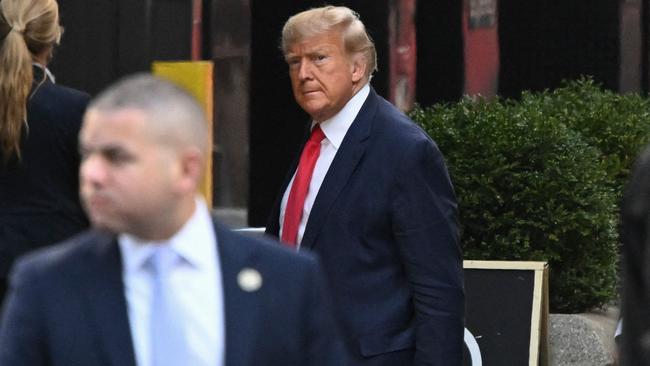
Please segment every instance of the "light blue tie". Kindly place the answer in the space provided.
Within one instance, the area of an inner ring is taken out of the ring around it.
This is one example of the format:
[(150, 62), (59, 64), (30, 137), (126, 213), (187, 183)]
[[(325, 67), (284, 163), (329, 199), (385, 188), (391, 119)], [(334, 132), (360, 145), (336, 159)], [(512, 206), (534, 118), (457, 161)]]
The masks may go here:
[(170, 283), (170, 276), (173, 269), (181, 259), (172, 249), (166, 246), (159, 246), (150, 258), (149, 263), (152, 274), (152, 300), (150, 312), (150, 328), (151, 356), (152, 366), (184, 366), (189, 365), (189, 350), (183, 330), (183, 312), (179, 311), (178, 304), (174, 296)]

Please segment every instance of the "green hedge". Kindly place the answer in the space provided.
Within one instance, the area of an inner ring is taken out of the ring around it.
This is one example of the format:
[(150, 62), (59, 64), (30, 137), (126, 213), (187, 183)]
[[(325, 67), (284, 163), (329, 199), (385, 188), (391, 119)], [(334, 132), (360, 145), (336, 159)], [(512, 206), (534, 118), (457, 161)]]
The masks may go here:
[(550, 92), (538, 94), (523, 94), (522, 103), (529, 103), (531, 107), (539, 108), (540, 112), (564, 123), (571, 128), (580, 132), (589, 144), (598, 148), (610, 181), (618, 196), (622, 195), (622, 188), (626, 181), (635, 158), (641, 150), (650, 140), (650, 100), (636, 94), (621, 95), (610, 91), (604, 91), (590, 79), (583, 78)]
[(586, 78), (551, 92), (524, 94), (520, 101), (498, 100), (492, 101), (465, 99), (455, 104), (418, 108), (411, 112), (411, 117), (429, 133), (444, 153), (458, 199), (464, 256), (468, 259), (501, 260), (547, 260), (551, 266), (550, 285), (551, 310), (555, 312), (580, 312), (604, 305), (615, 296), (617, 245), (617, 205), (620, 194), (620, 187), (626, 178), (633, 158), (648, 138), (648, 101), (638, 96), (623, 96), (603, 91)]

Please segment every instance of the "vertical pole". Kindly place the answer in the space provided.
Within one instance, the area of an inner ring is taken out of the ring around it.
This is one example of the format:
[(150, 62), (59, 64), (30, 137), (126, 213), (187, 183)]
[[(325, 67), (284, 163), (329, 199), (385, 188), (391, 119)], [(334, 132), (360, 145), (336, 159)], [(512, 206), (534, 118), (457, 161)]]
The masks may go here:
[(400, 110), (405, 111), (411, 109), (415, 101), (416, 65), (416, 40), (415, 17), (416, 0), (393, 0), (389, 2), (389, 37), (390, 59), (389, 73), (390, 99)]
[(191, 59), (195, 61), (201, 59), (202, 49), (201, 50), (202, 34), (202, 0), (193, 0), (192, 9), (192, 16), (191, 49)]

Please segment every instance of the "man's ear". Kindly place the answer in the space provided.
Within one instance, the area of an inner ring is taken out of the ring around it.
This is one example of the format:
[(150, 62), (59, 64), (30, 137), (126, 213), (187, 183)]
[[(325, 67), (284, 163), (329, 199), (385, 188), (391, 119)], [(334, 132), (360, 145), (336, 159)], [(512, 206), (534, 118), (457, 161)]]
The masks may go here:
[(180, 178), (178, 188), (184, 192), (188, 192), (197, 190), (201, 183), (203, 172), (203, 168), (204, 161), (201, 152), (196, 148), (187, 148), (181, 153), (180, 162)]
[(367, 67), (365, 58), (362, 54), (358, 53), (353, 55), (351, 61), (352, 75), (352, 79), (353, 83), (357, 83), (365, 78), (366, 71), (366, 67)]

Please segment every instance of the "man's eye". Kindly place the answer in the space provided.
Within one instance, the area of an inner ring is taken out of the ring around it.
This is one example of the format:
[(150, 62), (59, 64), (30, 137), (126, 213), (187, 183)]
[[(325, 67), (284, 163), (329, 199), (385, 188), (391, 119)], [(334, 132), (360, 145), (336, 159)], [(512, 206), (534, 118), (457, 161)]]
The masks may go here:
[(127, 162), (131, 160), (131, 156), (128, 154), (122, 151), (113, 150), (109, 150), (104, 153), (104, 158), (109, 162), (113, 164), (121, 164)]
[(323, 60), (327, 59), (327, 55), (316, 55), (315, 58), (316, 61), (325, 61)]

